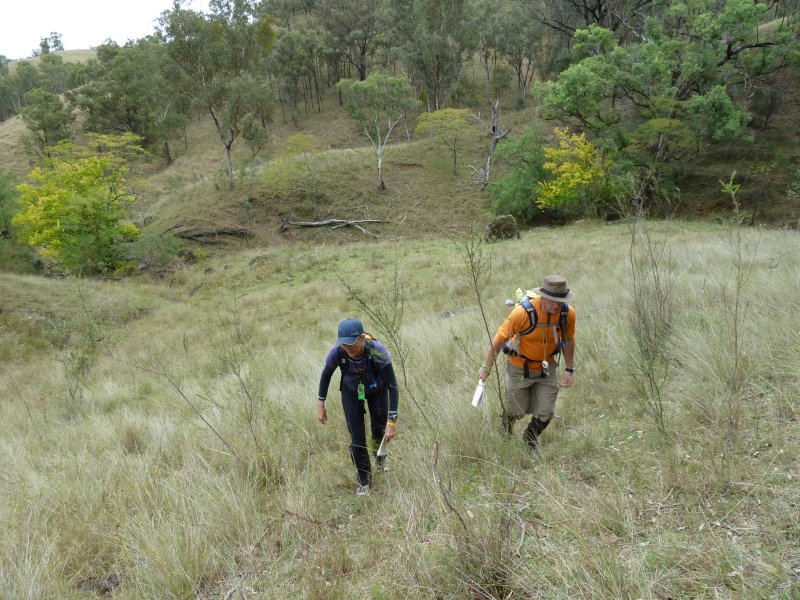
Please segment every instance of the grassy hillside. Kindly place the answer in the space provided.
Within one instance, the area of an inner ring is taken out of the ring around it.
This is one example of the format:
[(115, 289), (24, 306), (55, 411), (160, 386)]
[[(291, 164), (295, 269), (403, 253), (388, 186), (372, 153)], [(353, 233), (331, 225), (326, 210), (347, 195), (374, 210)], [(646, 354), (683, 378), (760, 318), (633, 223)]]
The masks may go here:
[[(578, 295), (577, 383), (560, 395), (554, 424), (544, 434), (541, 454), (531, 455), (518, 435), (506, 440), (497, 430), (500, 401), (494, 379), (486, 408), (468, 405), (488, 337), (461, 250), (447, 239), (378, 241), (363, 236), (349, 244), (317, 242), (245, 249), (204, 258), (164, 280), (76, 281), (0, 274), (0, 521), (0, 597), (89, 599), (113, 591), (113, 598), (632, 598), (796, 598), (800, 593), (800, 540), (797, 534), (800, 463), (800, 304), (800, 260), (794, 232), (682, 223), (649, 224), (634, 246), (628, 226), (585, 223), (561, 229), (528, 231), (520, 240), (476, 248), (490, 281), (481, 297), (491, 331), (508, 313), (502, 302), (517, 286), (537, 286), (543, 273), (563, 271)], [(397, 320), (398, 345), (389, 344), (403, 382), (398, 438), (391, 445), (390, 470), (379, 475), (369, 497), (356, 498), (343, 417), (332, 385), (327, 426), (313, 420), (317, 378), (340, 317), (357, 314), (380, 339), (391, 341), (380, 321), (363, 314), (342, 283)], [(640, 395), (636, 338), (630, 324), (637, 321), (637, 292), (670, 292), (668, 304), (672, 327), (657, 348), (664, 360), (657, 394)], [(662, 420), (652, 417), (657, 398)]]
[[(226, 245), (190, 243), (171, 267), (116, 280), (55, 278), (0, 272), (0, 598), (221, 598), (398, 598), (794, 599), (800, 597), (800, 256), (797, 234), (799, 189), (795, 74), (785, 73), (783, 105), (754, 144), (717, 149), (680, 180), (684, 210), (697, 220), (638, 224), (582, 222), (561, 228), (531, 228), (519, 239), (486, 247), (468, 235), (490, 219), (488, 194), (475, 187), (471, 166), (483, 165), (489, 138), (478, 121), (466, 137), (455, 174), (447, 151), (435, 141), (396, 130), (384, 164), (387, 192), (378, 193), (374, 154), (329, 92), (322, 112), (303, 113), (297, 124), (276, 113), (268, 146), (255, 158), (242, 142), (235, 145), (236, 187), (226, 190), (224, 150), (208, 118), (192, 123), (171, 164), (142, 165), (133, 217), (146, 235), (245, 227), (252, 237), (221, 236)], [(517, 286), (534, 287), (549, 272), (562, 272), (578, 294), (577, 383), (561, 392), (554, 423), (543, 435), (541, 453), (532, 456), (517, 432), (510, 440), (500, 434), (501, 380), (493, 375), (487, 407), (469, 405), (489, 336), (508, 314), (503, 302)], [(357, 316), (391, 349), (402, 384), (399, 434), (391, 446), (390, 465), (367, 498), (357, 498), (335, 375), (326, 427), (314, 420), (318, 376), (341, 317)], [(20, 141), (25, 127), (19, 117), (0, 123), (0, 167), (25, 176), (31, 166)], [(754, 222), (785, 227), (732, 228), (721, 184), (736, 170), (740, 201)], [(285, 220), (374, 219), (365, 229), (281, 227)], [(502, 111), (501, 126), (517, 135), (530, 122), (549, 130), (530, 108)], [(0, 238), (3, 263), (31, 261), (8, 253)], [(294, 152), (300, 134), (309, 152)]]
[[(70, 50), (54, 52), (52, 54), (61, 57), (65, 63), (84, 63), (91, 59), (96, 57), (96, 50), (92, 49), (81, 49), (79, 50)], [(16, 64), (22, 60), (38, 67), (40, 60), (40, 56), (32, 56), (24, 59), (10, 61), (8, 66), (10, 71), (12, 72), (16, 69)]]
[[(413, 237), (447, 234), (470, 224), (482, 226), (490, 219), (488, 192), (481, 192), (474, 183), (474, 172), (470, 166), (483, 166), (488, 146), (487, 124), (477, 121), (465, 134), (464, 149), (459, 153), (457, 173), (453, 173), (452, 162), (445, 148), (434, 139), (415, 137), (413, 119), (408, 123), (410, 137), (402, 125), (395, 130), (385, 156), (384, 175), (388, 191), (379, 193), (374, 150), (338, 104), (336, 94), (330, 91), (325, 99), (322, 112), (310, 111), (300, 117), (297, 127), (277, 113), (268, 147), (254, 158), (242, 142), (236, 146), (237, 188), (231, 193), (224, 189), (224, 153), (211, 124), (203, 121), (192, 127), (187, 149), (179, 148), (176, 161), (151, 179), (155, 192), (142, 200), (139, 210), (156, 218), (152, 228), (168, 229), (176, 224), (197, 226), (230, 223), (243, 224), (256, 232), (256, 243), (274, 243), (281, 240), (362, 238), (363, 234), (351, 229), (328, 230), (290, 229), (277, 236), (282, 220), (291, 213), (295, 221), (374, 218), (383, 221), (370, 230), (384, 238)], [(503, 112), (501, 124), (519, 131), (535, 117), (533, 109)], [(311, 138), (314, 150), (305, 156), (296, 153), (287, 157), (287, 147), (296, 135)]]
[(26, 152), (23, 138), (28, 132), (25, 126), (24, 122), (20, 116), (16, 116), (0, 123), (0, 170), (11, 171), (15, 173), (21, 178), (25, 176), (35, 164)]
[[(310, 110), (299, 119), (297, 126), (277, 113), (268, 146), (254, 157), (242, 140), (234, 145), (237, 179), (234, 191), (225, 189), (224, 150), (208, 117), (201, 117), (189, 127), (186, 140), (174, 143), (176, 160), (167, 166), (157, 159), (154, 170), (138, 188), (139, 196), (133, 215), (146, 234), (243, 226), (255, 235), (248, 242), (255, 245), (301, 240), (358, 240), (366, 235), (352, 228), (324, 229), (292, 228), (279, 232), (283, 220), (378, 219), (382, 223), (370, 225), (369, 232), (391, 239), (444, 235), (472, 224), (482, 227), (490, 219), (488, 191), (478, 191), (471, 166), (483, 166), (488, 145), (487, 127), (476, 120), (460, 154), (457, 172), (453, 174), (447, 150), (435, 140), (415, 137), (412, 121), (410, 142), (403, 127), (394, 132), (394, 141), (388, 148), (383, 172), (389, 191), (378, 194), (374, 152), (338, 104), (334, 93), (327, 95), (322, 112)], [(752, 214), (755, 222), (795, 227), (800, 217), (796, 189), (800, 184), (796, 153), (799, 114), (792, 108), (797, 102), (795, 74), (785, 73), (782, 105), (765, 130), (757, 132), (756, 141), (715, 150), (678, 181), (682, 191), (678, 211), (697, 217), (715, 216), (730, 209), (727, 201), (719, 192), (719, 181), (735, 171), (742, 186), (739, 198), (748, 214)], [(0, 123), (0, 167), (25, 176), (31, 165), (20, 139), (26, 130), (19, 117)], [(536, 109), (532, 107), (521, 110), (501, 109), (501, 125), (515, 135), (534, 121), (546, 132), (551, 124), (536, 121)], [(294, 135), (309, 136), (315, 150), (312, 154), (286, 156)], [(502, 173), (503, 164), (495, 164), (495, 178)]]

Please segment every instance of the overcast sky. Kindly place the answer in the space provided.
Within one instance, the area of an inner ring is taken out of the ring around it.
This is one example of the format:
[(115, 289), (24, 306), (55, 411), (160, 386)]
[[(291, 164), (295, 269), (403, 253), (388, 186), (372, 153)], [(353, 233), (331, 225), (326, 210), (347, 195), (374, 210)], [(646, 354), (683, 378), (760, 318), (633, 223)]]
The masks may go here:
[[(8, 0), (3, 2), (3, 8), (0, 14), (0, 54), (12, 60), (30, 57), (33, 50), (38, 48), (41, 38), (49, 37), (52, 32), (59, 33), (65, 50), (87, 49), (100, 45), (110, 38), (120, 45), (131, 39), (139, 39), (155, 32), (156, 21), (162, 12), (171, 9), (173, 0)], [(189, 8), (207, 13), (208, 0), (192, 0)]]

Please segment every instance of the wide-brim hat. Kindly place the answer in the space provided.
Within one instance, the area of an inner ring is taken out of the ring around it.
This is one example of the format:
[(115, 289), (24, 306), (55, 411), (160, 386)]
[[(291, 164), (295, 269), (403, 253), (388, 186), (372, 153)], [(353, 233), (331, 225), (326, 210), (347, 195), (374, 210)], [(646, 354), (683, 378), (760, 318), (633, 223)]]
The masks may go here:
[(341, 344), (350, 345), (355, 344), (358, 339), (364, 332), (363, 324), (358, 319), (346, 319), (339, 323), (337, 345)]
[(544, 298), (559, 302), (569, 302), (575, 299), (575, 293), (569, 289), (565, 278), (559, 275), (549, 275), (544, 278), (544, 282), (542, 286), (533, 290), (535, 293)]

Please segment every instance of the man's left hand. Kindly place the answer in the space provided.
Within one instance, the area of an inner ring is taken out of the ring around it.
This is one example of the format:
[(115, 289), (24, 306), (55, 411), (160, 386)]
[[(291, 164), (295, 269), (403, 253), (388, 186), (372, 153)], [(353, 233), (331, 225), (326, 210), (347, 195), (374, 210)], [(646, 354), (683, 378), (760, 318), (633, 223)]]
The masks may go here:
[(566, 388), (571, 387), (571, 386), (573, 382), (573, 373), (569, 372), (565, 372), (562, 379), (560, 384), (561, 386)]
[(387, 441), (392, 439), (395, 437), (396, 433), (396, 424), (394, 423), (387, 423), (385, 430), (385, 436), (387, 440)]

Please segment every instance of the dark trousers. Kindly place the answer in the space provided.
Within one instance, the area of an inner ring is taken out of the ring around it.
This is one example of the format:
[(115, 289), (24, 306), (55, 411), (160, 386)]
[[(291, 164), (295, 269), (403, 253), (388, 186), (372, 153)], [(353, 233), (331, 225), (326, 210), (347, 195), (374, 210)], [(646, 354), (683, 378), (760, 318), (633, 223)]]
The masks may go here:
[(384, 388), (366, 395), (366, 400), (362, 401), (358, 400), (356, 391), (341, 389), (343, 410), (351, 439), (350, 452), (351, 458), (358, 472), (359, 483), (363, 485), (369, 483), (371, 476), (371, 465), (367, 443), (364, 417), (368, 408), (370, 417), (371, 438), (379, 445), (385, 433), (385, 427), (388, 415), (388, 390)]

